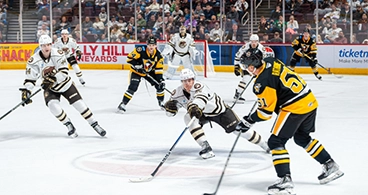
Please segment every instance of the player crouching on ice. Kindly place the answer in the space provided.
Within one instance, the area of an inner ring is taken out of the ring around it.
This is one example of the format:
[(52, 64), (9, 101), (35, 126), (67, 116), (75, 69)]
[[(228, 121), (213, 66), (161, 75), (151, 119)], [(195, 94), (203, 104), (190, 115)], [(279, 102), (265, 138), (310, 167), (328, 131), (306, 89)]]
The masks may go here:
[(264, 142), (259, 134), (252, 130), (235, 129), (240, 120), (233, 110), (226, 105), (222, 99), (222, 98), (212, 91), (205, 85), (195, 79), (195, 74), (189, 69), (183, 69), (180, 74), (182, 85), (176, 88), (172, 93), (171, 99), (165, 103), (165, 108), (167, 116), (171, 117), (176, 115), (179, 108), (183, 107), (187, 109), (187, 112), (184, 117), (185, 124), (188, 124), (191, 118), (195, 117), (200, 120), (197, 120), (189, 126), (189, 131), (195, 140), (203, 149), (198, 153), (204, 160), (215, 156), (207, 140), (204, 132), (202, 128), (203, 125), (211, 121), (215, 122), (221, 126), (228, 133), (232, 132), (236, 134), (242, 132), (241, 136), (250, 142), (258, 145), (263, 148), (266, 152), (270, 152), (266, 142)]
[(105, 136), (106, 132), (98, 123), (94, 118), (92, 112), (83, 100), (74, 83), (69, 75), (68, 63), (64, 55), (63, 51), (52, 47), (52, 39), (47, 35), (42, 35), (39, 39), (39, 44), (40, 50), (30, 57), (27, 63), (24, 84), (24, 88), (21, 88), (22, 96), (21, 95), (23, 101), (29, 99), (24, 103), (28, 104), (32, 102), (29, 98), (31, 92), (40, 76), (42, 76), (42, 87), (44, 90), (44, 97), (46, 105), (54, 116), (68, 128), (68, 135), (74, 138), (78, 136), (78, 135), (74, 126), (64, 110), (62, 108), (60, 104), (60, 97), (62, 96), (75, 108), (100, 136)]
[(310, 133), (315, 132), (315, 123), (318, 104), (316, 99), (304, 80), (299, 75), (288, 68), (280, 61), (273, 58), (266, 58), (264, 63), (262, 59), (262, 53), (257, 50), (253, 53), (248, 53), (244, 63), (248, 64), (248, 70), (252, 75), (256, 76), (253, 89), (253, 93), (258, 97), (258, 106), (257, 110), (248, 116), (244, 116), (241, 123), (238, 124), (237, 129), (249, 129), (254, 123), (269, 120), (274, 112), (278, 115), (271, 130), (271, 135), (268, 140), (268, 145), (271, 150), (273, 162), (276, 171), (279, 178), (274, 184), (268, 187), (268, 195), (294, 194), (294, 185), (291, 178), (290, 165), (290, 157), (288, 151), (285, 146), (288, 140), (292, 138), (297, 145), (305, 149), (308, 154), (322, 165), (322, 173), (318, 177), (320, 184), (325, 184), (334, 180), (342, 176), (343, 172), (339, 170), (339, 166), (336, 164), (322, 144), (318, 140), (311, 137)]

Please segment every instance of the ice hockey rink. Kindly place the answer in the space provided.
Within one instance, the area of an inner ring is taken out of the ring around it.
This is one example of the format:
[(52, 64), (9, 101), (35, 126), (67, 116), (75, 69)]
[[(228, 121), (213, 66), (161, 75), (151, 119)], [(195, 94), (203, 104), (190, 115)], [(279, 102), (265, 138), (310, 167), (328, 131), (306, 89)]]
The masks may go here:
[[(107, 132), (106, 137), (100, 137), (79, 114), (79, 113), (62, 98), (62, 105), (76, 127), (79, 137), (73, 139), (67, 136), (67, 129), (49, 111), (44, 102), (42, 92), (34, 96), (33, 103), (15, 110), (0, 121), (0, 195), (7, 195), (166, 195), (197, 195), (214, 192), (231, 148), (236, 138), (235, 134), (227, 134), (215, 123), (212, 129), (208, 124), (204, 128), (208, 140), (217, 156), (213, 159), (203, 160), (198, 155), (200, 148), (187, 131), (152, 181), (143, 183), (130, 183), (129, 179), (149, 176), (159, 164), (185, 127), (183, 120), (184, 110), (180, 110), (177, 116), (170, 118), (158, 107), (154, 89), (143, 81), (124, 114), (115, 113), (128, 84), (128, 71), (108, 70), (83, 70), (86, 86), (77, 85), (82, 96), (100, 124)], [(321, 171), (321, 166), (291, 140), (287, 144), (291, 160), (291, 168), (296, 194), (301, 195), (360, 195), (367, 194), (366, 181), (368, 174), (367, 152), (368, 118), (368, 76), (345, 76), (339, 79), (331, 75), (323, 75), (323, 81), (319, 81), (310, 73), (303, 76), (319, 101), (317, 120), (317, 132), (311, 135), (321, 141), (345, 174), (342, 178), (325, 185), (320, 185), (317, 177)], [(260, 148), (240, 138), (231, 157), (217, 195), (265, 195), (267, 187), (277, 179), (272, 163), (271, 155), (266, 153)], [(20, 102), (20, 93), (18, 89), (24, 81), (24, 70), (0, 70), (0, 116), (4, 114)], [(214, 78), (200, 79), (232, 106), (234, 91), (240, 78), (231, 73), (217, 73)], [(249, 87), (244, 96), (247, 100), (245, 104), (236, 104), (234, 109), (239, 116), (244, 116), (249, 112), (256, 98)], [(253, 129), (259, 132), (264, 138), (268, 138), (274, 118), (269, 121), (254, 125)], [(179, 80), (168, 80), (165, 88), (172, 89), (181, 84)], [(75, 72), (70, 72), (76, 82)], [(166, 92), (165, 101), (170, 97)]]

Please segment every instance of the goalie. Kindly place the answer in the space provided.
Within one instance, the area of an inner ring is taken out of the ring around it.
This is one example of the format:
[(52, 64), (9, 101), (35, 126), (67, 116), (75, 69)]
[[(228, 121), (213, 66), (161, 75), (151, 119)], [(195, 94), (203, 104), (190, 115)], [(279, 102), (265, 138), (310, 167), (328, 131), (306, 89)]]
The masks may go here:
[(175, 33), (163, 50), (162, 53), (164, 56), (168, 56), (168, 69), (165, 73), (164, 76), (168, 79), (172, 79), (175, 73), (177, 68), (182, 64), (184, 67), (189, 69), (195, 72), (193, 64), (193, 60), (200, 54), (198, 50), (195, 49), (195, 43), (191, 35), (187, 33), (186, 34), (186, 30), (185, 26), (181, 26), (179, 30), (179, 33)]

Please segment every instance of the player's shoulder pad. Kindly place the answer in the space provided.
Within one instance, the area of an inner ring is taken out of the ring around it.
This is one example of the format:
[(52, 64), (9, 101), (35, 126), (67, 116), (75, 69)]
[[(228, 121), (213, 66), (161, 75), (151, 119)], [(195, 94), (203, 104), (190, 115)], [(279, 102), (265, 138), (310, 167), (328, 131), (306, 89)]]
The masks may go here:
[(146, 46), (137, 46), (135, 49), (135, 50), (137, 53), (141, 53), (141, 52), (146, 50)]
[(64, 54), (65, 53), (61, 50), (56, 48), (51, 48), (51, 56), (63, 56)]

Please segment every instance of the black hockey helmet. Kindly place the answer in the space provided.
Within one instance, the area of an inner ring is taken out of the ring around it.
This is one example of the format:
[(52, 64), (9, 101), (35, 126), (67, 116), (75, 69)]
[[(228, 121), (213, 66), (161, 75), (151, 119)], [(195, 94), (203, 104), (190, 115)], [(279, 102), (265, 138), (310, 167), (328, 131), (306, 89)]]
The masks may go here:
[(244, 60), (244, 64), (247, 66), (251, 65), (257, 68), (261, 67), (263, 64), (262, 60), (263, 58), (263, 53), (258, 49), (254, 49), (256, 50), (248, 50), (246, 53)]
[(157, 44), (157, 40), (156, 37), (152, 36), (150, 36), (149, 38), (148, 36), (147, 43), (148, 44), (152, 44), (156, 45)]

